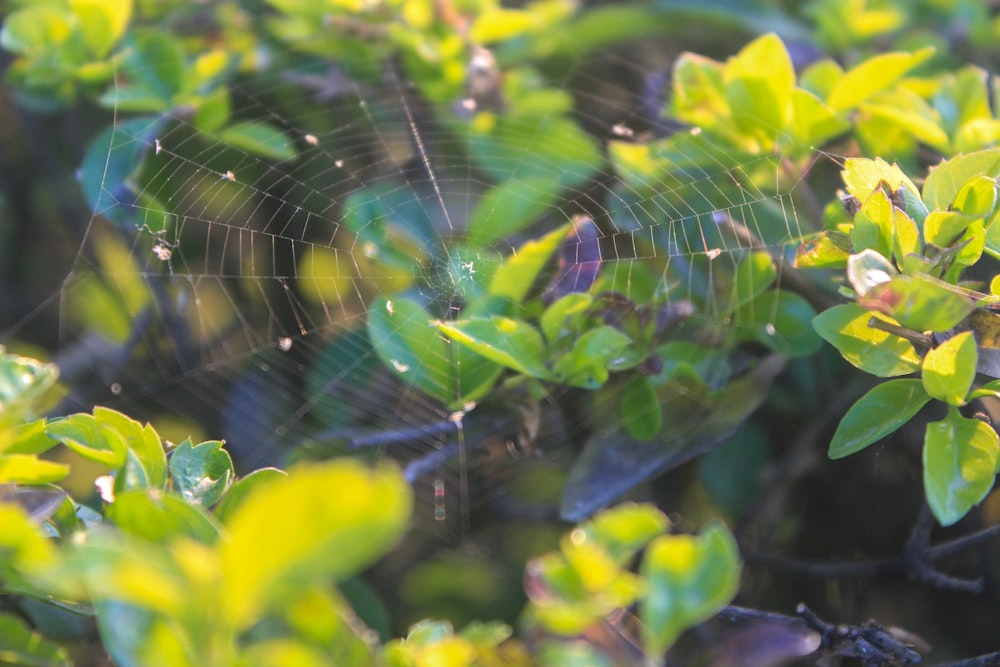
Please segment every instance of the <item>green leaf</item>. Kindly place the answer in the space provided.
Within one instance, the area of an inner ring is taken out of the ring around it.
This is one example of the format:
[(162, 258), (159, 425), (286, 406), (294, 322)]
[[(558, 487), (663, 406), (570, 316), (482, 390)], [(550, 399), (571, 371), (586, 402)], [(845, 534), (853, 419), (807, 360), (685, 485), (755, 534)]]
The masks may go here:
[(55, 482), (62, 480), (69, 474), (70, 469), (67, 465), (51, 461), (43, 460), (32, 454), (6, 454), (0, 456), (0, 484), (12, 483), (21, 484), (41, 484)]
[(846, 268), (847, 262), (850, 255), (850, 242), (849, 237), (841, 232), (826, 230), (814, 235), (805, 240), (799, 247), (796, 253), (794, 264), (794, 268), (830, 268), (841, 269)]
[(792, 111), (792, 91), (795, 86), (795, 71), (785, 46), (779, 37), (773, 33), (768, 33), (752, 41), (726, 63), (723, 72), (726, 98), (734, 121), (741, 130), (758, 140), (765, 147), (772, 146), (777, 136), (786, 131)]
[(214, 507), (214, 512), (217, 518), (224, 523), (228, 522), (235, 511), (256, 488), (287, 476), (285, 472), (277, 468), (269, 467), (255, 470), (233, 483), (223, 497)]
[(801, 145), (812, 147), (822, 145), (831, 139), (851, 129), (851, 122), (846, 118), (836, 113), (811, 92), (799, 88), (792, 90), (793, 114), (793, 122), (792, 129), (795, 137)]
[(469, 36), (476, 44), (488, 44), (506, 41), (519, 37), (535, 28), (538, 22), (537, 15), (533, 12), (520, 9), (510, 9), (497, 6), (491, 6), (477, 16), (470, 29)]
[(977, 372), (978, 358), (976, 342), (971, 331), (966, 331), (952, 337), (928, 351), (924, 358), (922, 366), (922, 379), (924, 390), (932, 397), (954, 406), (959, 406), (964, 404)]
[(32, 630), (19, 618), (6, 614), (0, 614), (0, 659), (4, 665), (14, 665), (28, 667), (69, 667), (73, 664), (63, 649)]
[(579, 321), (587, 312), (593, 302), (593, 298), (589, 293), (573, 292), (558, 299), (549, 306), (542, 315), (540, 325), (546, 338), (550, 343), (577, 330)]
[(552, 371), (554, 378), (571, 386), (593, 389), (600, 388), (609, 378), (609, 370), (619, 358), (625, 356), (626, 350), (632, 342), (631, 338), (614, 327), (604, 325), (588, 331), (575, 340), (571, 350), (555, 361)]
[(712, 617), (734, 597), (738, 589), (741, 568), (737, 544), (731, 533), (721, 524), (712, 523), (699, 535), (665, 535), (655, 538), (647, 548), (639, 571), (648, 583), (650, 589), (639, 601), (642, 641), (647, 656), (662, 656), (683, 631)]
[(48, 5), (34, 5), (12, 12), (6, 16), (0, 36), (0, 47), (17, 54), (28, 55), (46, 50), (66, 40), (72, 33), (73, 16), (59, 7)]
[(952, 289), (948, 284), (924, 275), (899, 275), (870, 289), (858, 302), (863, 307), (883, 313), (896, 320), (904, 327), (920, 332), (944, 332), (956, 326), (976, 309), (975, 303), (965, 295)]
[(522, 301), (534, 283), (538, 275), (558, 248), (562, 241), (573, 227), (572, 223), (568, 223), (538, 239), (532, 240), (525, 243), (508, 257), (494, 272), (488, 290), (489, 294), (508, 298), (516, 304)]
[(911, 379), (883, 381), (856, 401), (841, 420), (830, 444), (828, 454), (831, 459), (840, 459), (861, 450), (891, 434), (912, 418), (932, 398), (924, 391), (920, 380)]
[(857, 254), (872, 250), (883, 258), (889, 257), (893, 251), (894, 225), (893, 214), (894, 208), (883, 190), (875, 190), (863, 204), (861, 210), (855, 215), (853, 228), (850, 233), (850, 238), (853, 251)]
[(538, 331), (527, 322), (499, 316), (477, 317), (449, 322), (434, 321), (436, 328), (451, 339), (490, 360), (526, 375), (539, 378), (547, 378), (551, 375), (542, 360), (544, 344)]
[(917, 141), (943, 152), (949, 151), (949, 139), (936, 113), (923, 98), (914, 92), (902, 87), (891, 91), (878, 94), (872, 100), (861, 105), (860, 112), (869, 119), (874, 119), (888, 124), (896, 130), (909, 134)]
[(174, 488), (186, 502), (210, 507), (220, 500), (233, 482), (235, 475), (230, 455), (223, 449), (221, 441), (208, 441), (192, 446), (191, 440), (185, 440), (170, 454), (169, 467)]
[(926, 207), (918, 189), (896, 164), (891, 165), (881, 158), (870, 159), (862, 158), (850, 158), (845, 161), (845, 167), (842, 176), (847, 191), (861, 202), (866, 202), (875, 190), (879, 189), (884, 182), (889, 191), (895, 193), (902, 187), (906, 213), (918, 222), (922, 222), (928, 211), (928, 207), (935, 208), (928, 203)]
[(671, 99), (671, 116), (697, 127), (711, 129), (718, 125), (721, 120), (728, 120), (731, 113), (725, 92), (723, 81), (723, 65), (716, 61), (701, 55), (690, 53), (682, 53), (674, 63), (672, 72), (673, 92)]
[(656, 391), (648, 377), (636, 373), (627, 383), (622, 393), (621, 400), (621, 411), (623, 424), (631, 436), (640, 440), (651, 440), (660, 430), (662, 426), (662, 413)]
[(230, 98), (228, 89), (224, 86), (216, 89), (203, 99), (194, 114), (193, 123), (200, 132), (210, 134), (217, 132), (226, 124), (230, 116)]
[(813, 319), (813, 327), (822, 338), (836, 347), (847, 361), (864, 371), (880, 377), (888, 377), (908, 374), (920, 369), (921, 360), (911, 342), (903, 338), (869, 326), (870, 318), (878, 316), (855, 304), (844, 304), (827, 309)]
[(48, 437), (46, 431), (47, 423), (45, 419), (39, 419), (20, 425), (15, 429), (11, 444), (5, 447), (0, 447), (5, 453), (32, 454), (41, 454), (53, 448), (59, 443), (55, 440)]
[[(58, 376), (58, 368), (52, 364), (43, 363), (34, 359), (6, 353), (5, 348), (0, 345), (0, 436), (6, 428), (15, 424), (23, 418), (28, 417), (44, 393), (56, 383)], [(0, 437), (0, 448), (1, 452), (6, 448), (7, 443)]]
[(830, 92), (827, 102), (834, 111), (845, 111), (855, 107), (881, 91), (887, 90), (915, 67), (928, 59), (933, 53), (933, 48), (928, 47), (911, 52), (895, 52), (878, 55), (867, 59), (846, 72), (834, 85)]
[(43, 573), (56, 562), (55, 543), (42, 533), (38, 525), (20, 505), (3, 502), (0, 505), (0, 525), (3, 529), (0, 533), (0, 553), (4, 554), (0, 561), (0, 573), (6, 579), (18, 580), (26, 574)]
[[(94, 409), (94, 417), (100, 423), (109, 425), (118, 431), (125, 439), (130, 455), (125, 469), (116, 477), (116, 490), (145, 487), (164, 488), (167, 478), (167, 462), (161, 438), (150, 424), (143, 426), (138, 422), (121, 413), (111, 409), (99, 406)], [(117, 485), (118, 479), (125, 480), (130, 477), (136, 484)]]
[(1000, 174), (1000, 148), (994, 148), (956, 156), (949, 160), (931, 168), (923, 186), (923, 199), (930, 210), (938, 209), (946, 210), (955, 203), (959, 193), (970, 180), (977, 176), (994, 177)]
[(924, 238), (927, 243), (943, 248), (949, 247), (960, 241), (965, 231), (975, 219), (956, 211), (948, 211), (934, 210), (929, 213), (924, 222)]
[(964, 184), (956, 195), (953, 204), (953, 209), (973, 218), (990, 218), (995, 213), (997, 206), (997, 186), (996, 177), (988, 177), (980, 173), (971, 178)]
[(617, 175), (629, 189), (643, 191), (653, 187), (662, 180), (664, 170), (669, 169), (671, 165), (668, 161), (659, 158), (655, 155), (650, 143), (638, 143), (622, 141), (608, 141), (608, 157)]
[(170, 102), (182, 87), (185, 66), (183, 52), (179, 41), (167, 32), (153, 29), (137, 29), (131, 33), (131, 39), (123, 60), (123, 67), (131, 79), (157, 95), (165, 103)]
[(994, 484), (1000, 444), (997, 434), (988, 424), (977, 419), (965, 419), (952, 407), (945, 419), (927, 424), (923, 453), (924, 487), (928, 503), (934, 515), (943, 526), (952, 525), (962, 518), (974, 506), (983, 500)]
[(245, 121), (232, 124), (219, 132), (217, 136), (222, 142), (265, 158), (279, 161), (290, 160), (297, 158), (297, 152), (293, 142), (281, 129), (270, 123), (258, 121)]
[(47, 428), (49, 436), (58, 440), (75, 452), (87, 459), (117, 470), (126, 463), (128, 448), (125, 438), (118, 430), (108, 424), (99, 422), (90, 414), (80, 413), (62, 419), (49, 421)]
[(469, 220), (468, 236), (475, 244), (486, 245), (506, 237), (529, 226), (547, 212), (555, 207), (561, 191), (559, 184), (550, 178), (539, 177), (531, 179), (515, 179), (506, 181), (488, 191), (479, 201)]
[(368, 334), (373, 346), (385, 365), (394, 371), (404, 382), (444, 402), (454, 399), (449, 345), (430, 324), (432, 317), (420, 304), (408, 299), (387, 299), (379, 296), (370, 305), (368, 321)]
[(264, 608), (273, 604), (280, 605), (283, 598), (301, 588), (342, 580), (362, 570), (400, 538), (407, 527), (412, 505), (410, 490), (398, 468), (388, 465), (369, 468), (354, 460), (341, 459), (292, 468), (288, 476), (256, 487), (233, 512), (228, 521), (228, 539), (219, 544), (224, 575), (220, 614), (242, 628), (253, 622)]
[(154, 543), (162, 543), (182, 537), (187, 537), (206, 544), (213, 544), (220, 537), (220, 529), (216, 522), (201, 508), (185, 501), (175, 495), (163, 493), (156, 489), (137, 489), (116, 494), (112, 502), (106, 508), (105, 515), (123, 531)]
[(636, 552), (644, 548), (650, 540), (666, 531), (670, 524), (669, 518), (654, 506), (649, 504), (624, 503), (598, 513), (587, 522), (579, 525), (578, 529), (584, 532), (598, 542), (619, 565), (625, 566)]
[[(504, 371), (504, 367), (466, 346), (459, 345), (452, 348), (452, 372), (454, 376), (454, 397), (448, 405), (450, 409), (464, 409), (464, 405), (470, 401), (478, 401), (488, 395)], [(495, 316), (506, 317), (512, 315), (515, 309), (513, 303), (506, 297), (487, 296), (467, 304), (462, 314), (467, 317), (491, 317)]]
[(70, 0), (69, 6), (78, 19), (78, 25), (91, 54), (97, 58), (103, 58), (124, 33), (132, 13), (132, 0)]

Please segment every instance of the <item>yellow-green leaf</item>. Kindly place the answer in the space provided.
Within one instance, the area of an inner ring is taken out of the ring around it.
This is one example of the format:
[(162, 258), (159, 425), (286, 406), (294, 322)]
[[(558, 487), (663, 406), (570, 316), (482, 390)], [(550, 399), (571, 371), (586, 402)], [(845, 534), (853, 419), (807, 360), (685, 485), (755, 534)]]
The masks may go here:
[(291, 591), (331, 580), (342, 580), (369, 565), (399, 539), (406, 527), (412, 505), (411, 492), (399, 470), (389, 463), (370, 468), (355, 460), (341, 459), (325, 463), (312, 463), (289, 470), (289, 475), (255, 487), (228, 518), (228, 538), (221, 543), (223, 580), (222, 613), (241, 627), (253, 621), (265, 606), (276, 604)]
[(843, 111), (853, 108), (879, 92), (889, 88), (916, 66), (927, 60), (933, 53), (934, 49), (929, 47), (911, 52), (895, 52), (883, 54), (869, 58), (845, 73), (833, 87), (827, 101), (830, 107), (837, 111)]
[(978, 356), (976, 342), (971, 331), (966, 331), (952, 337), (936, 347), (928, 351), (924, 358), (922, 366), (922, 380), (925, 391), (934, 398), (955, 406), (964, 404), (977, 371)]

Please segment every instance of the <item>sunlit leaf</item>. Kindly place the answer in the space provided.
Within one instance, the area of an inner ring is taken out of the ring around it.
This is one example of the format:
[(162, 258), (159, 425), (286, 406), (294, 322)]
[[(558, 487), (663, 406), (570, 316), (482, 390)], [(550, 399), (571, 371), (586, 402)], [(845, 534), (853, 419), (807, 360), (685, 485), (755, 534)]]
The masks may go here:
[(368, 565), (401, 537), (409, 519), (412, 503), (410, 490), (399, 470), (393, 466), (384, 465), (371, 469), (356, 461), (343, 459), (290, 469), (288, 477), (263, 484), (253, 490), (232, 513), (227, 523), (228, 539), (221, 543), (223, 580), (222, 614), (242, 626), (253, 620), (265, 605), (274, 603), (298, 588), (346, 578)]
[(925, 276), (899, 275), (872, 288), (859, 299), (859, 304), (869, 309), (879, 311), (898, 321), (902, 326), (919, 332), (930, 331), (946, 331), (956, 326), (975, 309), (975, 304), (970, 298), (949, 288), (947, 284)]
[(270, 483), (286, 476), (285, 472), (276, 468), (260, 468), (241, 478), (232, 484), (214, 509), (215, 516), (224, 523), (228, 523), (232, 515), (256, 487)]
[(811, 237), (800, 245), (795, 256), (795, 268), (845, 268), (850, 254), (850, 242), (848, 237), (842, 233), (831, 231), (823, 231)]
[(797, 88), (792, 91), (793, 113), (793, 129), (796, 139), (806, 146), (818, 146), (847, 131), (852, 127), (849, 120), (835, 112), (811, 92), (801, 88)]
[(132, 10), (132, 0), (70, 0), (69, 5), (79, 21), (79, 26), (91, 53), (96, 57), (103, 57), (123, 34), (128, 24)]
[(438, 330), (455, 342), (464, 346), (490, 360), (524, 374), (546, 379), (550, 374), (542, 359), (544, 344), (538, 331), (526, 322), (505, 317), (494, 316), (492, 317), (478, 317), (448, 322), (438, 321), (434, 323)]
[(41, 484), (60, 481), (70, 473), (70, 467), (61, 463), (39, 459), (36, 455), (28, 454), (2, 454), (0, 458), (0, 484), (8, 483), (27, 484)]
[(843, 111), (852, 108), (881, 91), (888, 89), (912, 69), (926, 60), (934, 53), (932, 47), (908, 52), (897, 52), (878, 55), (865, 60), (845, 73), (833, 86), (826, 101), (835, 111)]
[(58, 6), (36, 4), (11, 12), (6, 16), (0, 36), (0, 44), (5, 49), (14, 53), (25, 54), (41, 51), (66, 40), (72, 33), (73, 16)]
[(645, 552), (640, 569), (641, 574), (649, 582), (649, 590), (639, 603), (639, 614), (643, 644), (647, 656), (661, 656), (676, 640), (682, 631), (710, 618), (733, 599), (738, 589), (740, 573), (739, 551), (734, 536), (721, 524), (711, 524), (699, 535), (666, 535), (655, 538)]
[(953, 208), (963, 214), (975, 218), (990, 218), (997, 208), (997, 184), (996, 177), (989, 177), (982, 174), (978, 174), (971, 178), (964, 184), (956, 195), (953, 204)]
[(944, 211), (936, 210), (930, 212), (924, 222), (924, 240), (941, 248), (949, 247), (959, 241), (965, 231), (975, 219), (956, 211)]
[(742, 130), (758, 139), (765, 146), (772, 145), (775, 137), (786, 130), (792, 111), (792, 96), (796, 75), (789, 55), (781, 39), (773, 33), (768, 33), (750, 42), (738, 54), (727, 61), (723, 71), (726, 97), (733, 119)]
[(50, 436), (62, 442), (69, 448), (87, 459), (116, 469), (122, 466), (126, 460), (128, 448), (125, 438), (118, 430), (107, 424), (99, 422), (90, 414), (79, 413), (62, 419), (50, 421), (46, 429)]
[(493, 274), (488, 290), (491, 295), (506, 297), (518, 304), (525, 296), (540, 272), (573, 226), (566, 224), (538, 239), (527, 242), (511, 254)]
[(635, 553), (645, 547), (650, 540), (667, 530), (670, 524), (669, 518), (651, 504), (624, 503), (598, 513), (585, 523), (579, 525), (577, 529), (586, 533), (599, 542), (620, 565), (625, 565)]
[[(142, 484), (117, 486), (119, 490), (127, 488), (146, 487), (164, 488), (167, 478), (167, 462), (161, 438), (150, 424), (143, 426), (137, 421), (117, 411), (99, 406), (94, 409), (94, 416), (97, 421), (115, 428), (124, 438), (131, 455), (124, 471), (119, 477), (123, 478), (142, 476)], [(133, 471), (130, 466), (139, 468)]]
[(910, 341), (869, 325), (871, 318), (876, 315), (854, 303), (835, 306), (825, 310), (813, 319), (813, 326), (821, 337), (836, 347), (847, 361), (864, 371), (880, 377), (888, 377), (908, 374), (920, 369), (921, 359)]
[(923, 389), (920, 380), (910, 379), (888, 380), (880, 383), (855, 402), (841, 420), (830, 444), (828, 454), (831, 459), (840, 459), (861, 450), (893, 433), (912, 418), (931, 398)]
[(927, 424), (923, 454), (924, 485), (928, 503), (934, 515), (942, 525), (947, 526), (955, 523), (963, 517), (988, 494), (994, 483), (1000, 443), (997, 434), (989, 424), (980, 420), (964, 418), (952, 407), (945, 419)]
[(883, 258), (887, 258), (891, 256), (893, 250), (894, 228), (893, 212), (894, 208), (883, 190), (876, 190), (864, 201), (861, 210), (854, 216), (854, 224), (850, 233), (850, 238), (853, 251), (857, 254), (873, 251)]
[(930, 210), (938, 209), (946, 210), (955, 202), (958, 195), (967, 182), (978, 176), (993, 177), (1000, 174), (1000, 149), (987, 149), (954, 157), (931, 168), (923, 186), (923, 199)]
[(841, 173), (847, 191), (861, 202), (866, 202), (873, 192), (884, 182), (890, 192), (896, 193), (902, 187), (906, 213), (918, 222), (922, 221), (928, 212), (928, 208), (936, 208), (922, 201), (920, 192), (909, 177), (895, 164), (890, 164), (881, 158), (870, 159), (862, 158), (848, 158), (845, 162), (845, 167)]
[(957, 407), (966, 402), (966, 397), (976, 376), (978, 361), (977, 345), (972, 332), (963, 332), (952, 337), (927, 352), (922, 365), (922, 380), (924, 389), (931, 397)]

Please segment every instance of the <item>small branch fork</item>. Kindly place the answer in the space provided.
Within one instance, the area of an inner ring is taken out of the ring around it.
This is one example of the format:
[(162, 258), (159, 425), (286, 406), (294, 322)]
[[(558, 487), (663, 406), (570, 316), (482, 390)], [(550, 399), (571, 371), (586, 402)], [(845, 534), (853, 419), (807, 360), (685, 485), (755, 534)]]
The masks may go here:
[[(920, 664), (923, 659), (917, 648), (925, 652), (929, 649), (921, 639), (894, 628), (885, 628), (870, 620), (857, 625), (832, 624), (822, 619), (804, 604), (799, 604), (794, 616), (731, 605), (726, 607), (719, 613), (719, 617), (732, 621), (747, 621), (771, 624), (801, 624), (820, 635), (820, 643), (817, 650), (843, 658), (852, 658), (860, 661), (864, 667), (904, 666)], [(1000, 651), (953, 662), (940, 663), (935, 667), (1000, 667)]]
[(844, 562), (817, 562), (763, 554), (742, 546), (741, 551), (748, 562), (813, 577), (838, 579), (870, 577), (890, 573), (904, 573), (923, 583), (939, 589), (979, 594), (984, 590), (985, 582), (982, 578), (966, 579), (951, 576), (938, 569), (933, 563), (942, 558), (974, 547), (1000, 536), (1000, 525), (991, 526), (971, 534), (932, 546), (930, 542), (933, 518), (925, 503), (919, 514), (902, 553), (892, 557)]

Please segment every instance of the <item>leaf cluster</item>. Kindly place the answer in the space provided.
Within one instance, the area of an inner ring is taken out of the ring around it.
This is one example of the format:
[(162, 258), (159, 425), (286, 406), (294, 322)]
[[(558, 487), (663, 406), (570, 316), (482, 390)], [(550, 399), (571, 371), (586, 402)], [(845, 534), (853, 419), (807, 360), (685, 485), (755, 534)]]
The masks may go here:
[[(217, 441), (169, 446), (153, 429), (107, 407), (63, 418), (24, 421), (24, 416), (56, 378), (54, 367), (5, 353), (0, 356), (0, 374), (17, 382), (4, 382), (2, 462), (0, 589), (13, 600), (31, 600), (39, 628), (30, 631), (15, 615), (0, 615), (0, 650), (11, 665), (69, 665), (67, 652), (44, 634), (59, 633), (61, 616), (40, 612), (36, 605), (95, 619), (106, 651), (119, 665), (252, 665), (293, 664), (412, 665), (535, 664), (526, 646), (511, 638), (511, 628), (498, 623), (470, 625), (457, 634), (447, 622), (422, 621), (406, 637), (380, 644), (337, 587), (386, 552), (404, 533), (411, 509), (410, 491), (397, 468), (387, 464), (371, 468), (349, 458), (283, 471), (266, 467), (236, 480), (228, 454)], [(668, 519), (650, 506), (628, 505), (600, 515), (565, 538), (561, 551), (529, 564), (532, 603), (525, 623), (557, 637), (581, 634), (614, 610), (640, 602), (646, 655), (660, 656), (682, 630), (710, 616), (734, 596), (739, 569), (735, 540), (722, 526), (712, 526), (700, 537), (665, 534)], [(102, 500), (97, 511), (79, 503), (57, 483), (70, 468), (37, 457), (61, 444), (110, 472), (98, 480)], [(553, 640), (540, 649), (541, 664), (560, 664), (567, 651), (579, 655), (584, 645)], [(633, 555), (647, 548), (639, 575), (626, 570)], [(588, 648), (593, 660), (613, 660), (596, 645)]]

